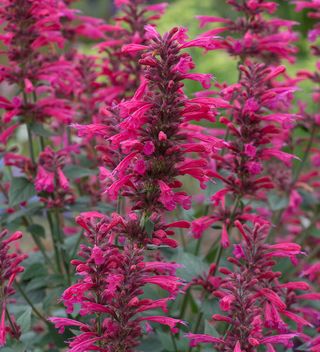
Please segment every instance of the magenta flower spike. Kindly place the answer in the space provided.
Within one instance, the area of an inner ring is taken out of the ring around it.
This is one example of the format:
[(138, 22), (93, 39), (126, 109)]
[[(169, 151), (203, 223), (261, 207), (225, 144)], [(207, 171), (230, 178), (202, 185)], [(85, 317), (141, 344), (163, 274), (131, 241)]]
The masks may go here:
[[(178, 293), (182, 283), (174, 274), (177, 267), (176, 264), (157, 262), (146, 262), (143, 258), (143, 250), (136, 245), (128, 243), (122, 250), (113, 244), (113, 236), (124, 226), (123, 219), (116, 214), (110, 219), (101, 214), (92, 212), (84, 214), (77, 219), (78, 224), (83, 227), (88, 244), (82, 245), (79, 254), (81, 259), (73, 260), (72, 264), (76, 267), (76, 271), (80, 277), (77, 283), (66, 289), (61, 297), (69, 313), (73, 312), (75, 305), (80, 305), (80, 315), (85, 319), (80, 321), (67, 318), (54, 317), (50, 319), (61, 332), (68, 326), (79, 327), (81, 333), (69, 341), (69, 351), (85, 352), (89, 349), (104, 349), (110, 351), (134, 351), (139, 344), (143, 333), (143, 325), (151, 323), (166, 325), (175, 333), (177, 324), (186, 324), (181, 320), (165, 316), (145, 314), (151, 310), (162, 309), (165, 313), (168, 300), (172, 300)], [(154, 285), (169, 294), (167, 298), (151, 299), (142, 297), (144, 285)]]
[(221, 35), (225, 35), (221, 40), (217, 48), (227, 51), (230, 55), (239, 57), (242, 62), (247, 58), (256, 58), (261, 61), (268, 63), (279, 63), (283, 58), (291, 63), (295, 62), (295, 56), (297, 50), (294, 44), (298, 39), (297, 34), (292, 31), (292, 27), (298, 24), (297, 22), (272, 17), (270, 20), (267, 15), (273, 15), (277, 9), (278, 5), (275, 1), (258, 1), (247, 0), (243, 1), (233, 0), (226, 1), (240, 16), (234, 20), (232, 19), (209, 16), (197, 16), (200, 23), (200, 27), (204, 27), (209, 23), (217, 23), (222, 25), (218, 27), (203, 33), (202, 37)]
[[(234, 247), (233, 256), (227, 260), (235, 266), (233, 271), (223, 267), (219, 269), (223, 277), (214, 277), (215, 267), (211, 272), (212, 278), (207, 281), (215, 285), (205, 287), (211, 291), (212, 295), (219, 299), (221, 314), (212, 315), (213, 322), (226, 322), (228, 326), (225, 335), (218, 338), (205, 334), (187, 334), (192, 347), (202, 343), (213, 344), (217, 351), (255, 351), (257, 346), (264, 345), (268, 351), (276, 351), (277, 344), (283, 345), (288, 348), (293, 345), (292, 339), (309, 341), (308, 337), (302, 333), (303, 327), (313, 327), (311, 314), (307, 316), (297, 301), (288, 298), (298, 292), (309, 291), (310, 287), (305, 281), (299, 281), (280, 283), (287, 278), (281, 278), (281, 273), (272, 271), (278, 258), (289, 258), (293, 260), (297, 255), (302, 254), (300, 245), (292, 243), (280, 243), (276, 245), (267, 245), (266, 240), (269, 229), (268, 225), (255, 224), (253, 229), (243, 225), (237, 220), (235, 224), (242, 236), (242, 242)], [(297, 324), (296, 330), (286, 323), (286, 317)], [(200, 282), (194, 282), (197, 286)]]
[(13, 288), (13, 284), (16, 278), (24, 269), (20, 264), (27, 256), (19, 253), (11, 252), (10, 250), (11, 244), (21, 239), (22, 233), (18, 231), (7, 237), (8, 231), (5, 230), (0, 233), (0, 290), (1, 294), (0, 317), (0, 347), (2, 347), (6, 344), (7, 336), (9, 335), (14, 339), (19, 340), (21, 333), (20, 327), (16, 322), (13, 315), (9, 311), (10, 306), (13, 301), (14, 300), (10, 297), (15, 294), (15, 289)]

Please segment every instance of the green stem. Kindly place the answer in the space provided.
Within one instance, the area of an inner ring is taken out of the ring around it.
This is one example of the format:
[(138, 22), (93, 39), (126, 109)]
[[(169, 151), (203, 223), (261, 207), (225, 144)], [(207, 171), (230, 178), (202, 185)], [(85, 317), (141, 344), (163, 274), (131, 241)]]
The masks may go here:
[(43, 152), (45, 148), (45, 140), (43, 136), (39, 136), (40, 143), (40, 147)]
[(177, 346), (176, 342), (175, 337), (171, 331), (170, 334), (173, 346), (175, 352), (179, 352)]
[[(52, 262), (50, 258), (48, 257), (46, 249), (42, 242), (40, 238), (39, 238), (30, 231), (29, 232), (33, 240), (40, 250), (44, 258), (44, 259), (49, 266), (50, 267), (52, 267)], [(30, 226), (30, 222), (26, 216), (24, 216), (23, 215), (22, 220), (27, 228)]]
[(28, 141), (30, 155), (32, 162), (33, 165), (37, 164), (35, 162), (35, 155), (33, 146), (32, 133), (31, 129), (29, 124), (27, 122), (26, 127), (27, 127)]
[(82, 231), (74, 247), (74, 249), (71, 255), (71, 258), (74, 258), (76, 254), (80, 244), (83, 237), (83, 233)]
[(188, 288), (183, 298), (183, 299), (180, 312), (179, 318), (182, 319), (183, 319), (183, 318), (185, 314), (188, 303), (189, 297), (191, 293), (190, 292), (190, 288)]
[(295, 173), (292, 183), (292, 185), (295, 185), (308, 159), (309, 155), (310, 152), (313, 145), (317, 130), (317, 126), (315, 123), (312, 127), (311, 132), (311, 134), (307, 145), (302, 159)]
[[(242, 195), (238, 194), (234, 202), (234, 205), (233, 210), (230, 216), (230, 221), (228, 225), (227, 226), (227, 231), (230, 230), (234, 220), (234, 218), (239, 207), (241, 201)], [(205, 255), (205, 260), (207, 260), (211, 257), (213, 253), (216, 249), (216, 245), (218, 242), (218, 238), (210, 248), (206, 256)], [(222, 251), (222, 249), (220, 245), (219, 250), (219, 254), (218, 258), (220, 262)], [(217, 263), (218, 265), (219, 263), (219, 262)], [(221, 250), (221, 254), (220, 252)]]
[(61, 263), (60, 251), (59, 250), (57, 241), (54, 229), (53, 219), (52, 221), (51, 213), (48, 210), (47, 212), (47, 219), (49, 224), (52, 242), (54, 250), (55, 255), (56, 263), (57, 268), (61, 275), (62, 274), (63, 274)]
[(63, 246), (64, 246), (64, 238), (62, 233), (61, 232), (61, 226), (59, 209), (55, 209), (54, 213), (55, 215), (56, 233), (58, 241), (59, 241), (58, 246), (60, 253), (64, 266), (68, 284), (71, 285), (71, 280), (70, 271), (67, 253), (66, 252)]
[[(33, 240), (40, 250), (45, 260), (50, 267), (52, 266), (52, 263), (46, 252), (46, 250), (41, 240), (35, 235), (30, 232), (31, 236)], [(7, 193), (5, 189), (0, 182), (0, 189), (7, 201), (9, 201), (9, 198)], [(22, 218), (22, 222), (23, 220), (25, 226), (28, 227), (30, 226), (30, 222), (26, 216), (23, 216)]]
[(19, 336), (19, 332), (16, 330), (16, 326), (14, 324), (12, 320), (9, 312), (6, 306), (5, 311), (5, 313), (11, 327), (14, 333), (14, 335), (18, 337)]
[(32, 309), (32, 310), (37, 317), (43, 321), (46, 325), (50, 325), (49, 321), (44, 317), (34, 305), (25, 292), (21, 286), (16, 280), (15, 282), (15, 286), (21, 295), (30, 306)]

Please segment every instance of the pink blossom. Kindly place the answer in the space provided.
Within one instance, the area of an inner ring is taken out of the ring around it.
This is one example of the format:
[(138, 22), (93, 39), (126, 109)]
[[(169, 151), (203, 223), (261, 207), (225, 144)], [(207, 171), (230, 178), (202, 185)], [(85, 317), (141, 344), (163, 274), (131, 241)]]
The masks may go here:
[(152, 141), (147, 141), (149, 142), (146, 142), (143, 148), (143, 151), (145, 155), (149, 156), (153, 154), (155, 150), (155, 147)]
[(192, 347), (196, 346), (201, 343), (210, 343), (214, 344), (219, 343), (224, 343), (224, 341), (222, 339), (218, 338), (205, 334), (197, 334), (189, 333), (185, 336), (191, 341), (190, 343)]
[(37, 175), (35, 181), (35, 187), (38, 192), (42, 191), (53, 192), (54, 190), (54, 173), (46, 171), (42, 166), (39, 166), (38, 169)]
[(193, 221), (191, 225), (191, 230), (194, 237), (198, 239), (199, 238), (200, 238), (205, 230), (209, 228), (212, 224), (216, 222), (216, 219), (212, 218), (208, 216), (204, 216)]
[(185, 325), (187, 324), (183, 321), (179, 319), (169, 318), (171, 317), (157, 316), (148, 316), (146, 317), (142, 317), (138, 319), (141, 321), (148, 321), (158, 323), (160, 324), (169, 326), (172, 332), (176, 332), (176, 328), (175, 328), (177, 324), (181, 324)]

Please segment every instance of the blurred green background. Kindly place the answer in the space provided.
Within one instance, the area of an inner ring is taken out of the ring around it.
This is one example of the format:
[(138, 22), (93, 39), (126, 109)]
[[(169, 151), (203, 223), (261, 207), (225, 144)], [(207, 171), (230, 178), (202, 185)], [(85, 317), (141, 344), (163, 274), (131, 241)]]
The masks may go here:
[[(194, 19), (196, 15), (213, 15), (223, 17), (234, 17), (238, 15), (231, 10), (231, 6), (226, 4), (226, 0), (168, 0), (169, 6), (166, 13), (158, 23), (159, 30), (162, 32), (169, 30), (171, 27), (179, 25), (186, 26), (189, 30), (190, 37), (194, 37), (201, 31), (198, 27), (198, 21)], [(307, 12), (297, 13), (294, 10), (294, 6), (291, 1), (283, 0), (278, 0), (279, 6), (277, 13), (274, 16), (296, 21), (301, 23), (294, 28), (300, 33), (300, 38), (297, 44), (299, 51), (297, 62), (293, 65), (287, 64), (288, 72), (293, 75), (298, 69), (314, 69), (315, 59), (310, 55), (309, 46), (307, 39), (307, 32), (312, 26), (314, 22), (307, 17)], [(198, 72), (208, 72), (213, 73), (219, 82), (227, 81), (229, 83), (233, 82), (237, 79), (236, 64), (236, 60), (221, 51), (215, 51), (205, 55), (199, 50), (193, 52)], [(115, 11), (114, 5), (111, 0), (80, 0), (73, 5), (82, 10), (84, 14), (97, 17), (101, 17), (109, 21)], [(160, 1), (148, 1), (152, 4)], [(197, 89), (196, 87), (188, 87), (192, 90)], [(206, 28), (210, 29), (210, 25)]]

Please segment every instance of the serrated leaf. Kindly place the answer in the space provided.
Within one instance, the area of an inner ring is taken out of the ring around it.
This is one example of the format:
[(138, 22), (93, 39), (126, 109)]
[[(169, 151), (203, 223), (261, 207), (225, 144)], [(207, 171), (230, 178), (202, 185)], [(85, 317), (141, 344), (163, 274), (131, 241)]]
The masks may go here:
[(33, 184), (27, 179), (23, 177), (14, 177), (16, 178), (12, 178), (11, 184), (9, 192), (9, 200), (10, 206), (15, 206), (22, 202), (27, 201), (31, 198), (36, 195), (36, 191)]
[(46, 238), (45, 237), (45, 231), (44, 227), (38, 224), (33, 224), (29, 226), (28, 226), (27, 230), (32, 234), (38, 237)]
[(95, 169), (91, 169), (83, 167), (76, 165), (67, 165), (63, 170), (64, 173), (69, 179), (74, 180), (79, 178), (86, 177), (94, 175), (98, 175), (97, 174), (98, 171)]
[(19, 317), (18, 316), (17, 323), (20, 327), (23, 333), (25, 333), (28, 331), (29, 331), (31, 324), (31, 311), (32, 313), (31, 307), (27, 306), (26, 305), (25, 310)]

